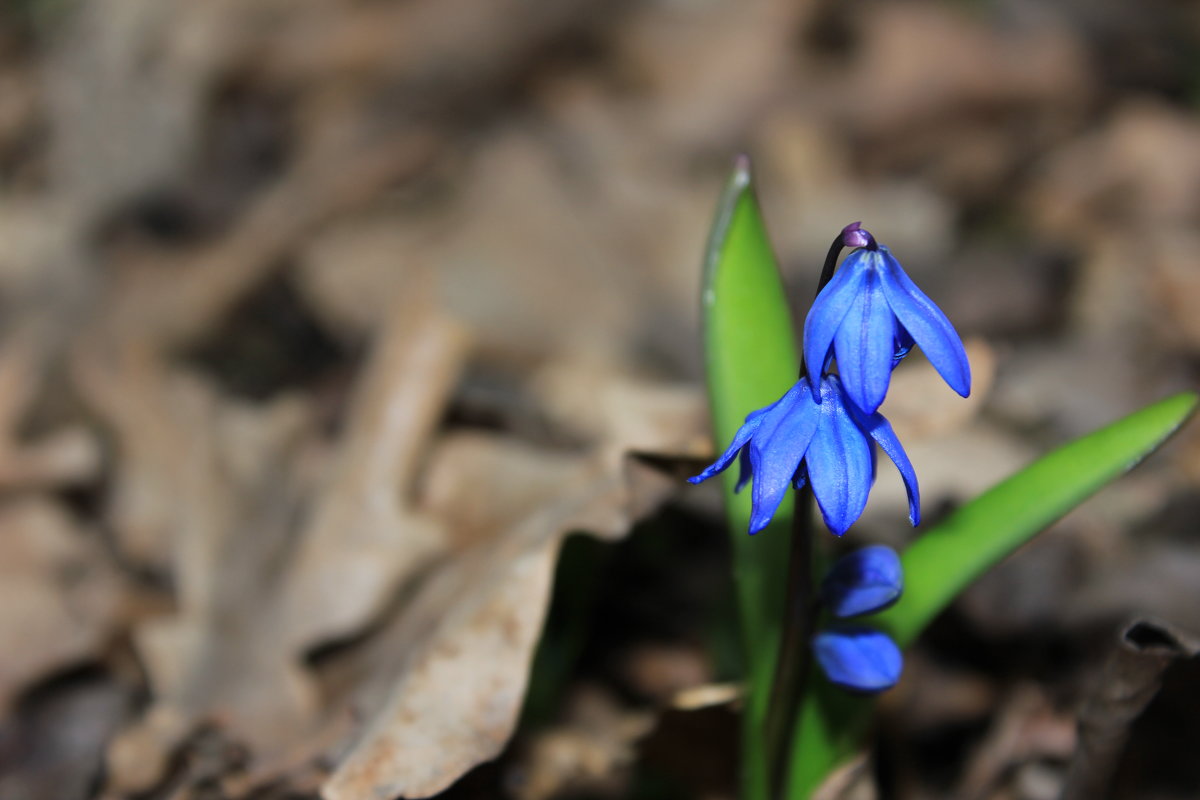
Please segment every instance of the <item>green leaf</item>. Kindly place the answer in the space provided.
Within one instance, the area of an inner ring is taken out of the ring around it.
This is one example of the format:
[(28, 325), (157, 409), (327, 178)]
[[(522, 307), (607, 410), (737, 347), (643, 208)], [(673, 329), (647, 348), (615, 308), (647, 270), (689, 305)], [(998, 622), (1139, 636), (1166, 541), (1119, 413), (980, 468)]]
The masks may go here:
[(902, 557), (907, 587), (901, 601), (873, 620), (891, 633), (901, 647), (908, 647), (941, 610), (971, 582), (1042, 529), (1053, 523), (1108, 483), (1131, 469), (1175, 432), (1196, 408), (1198, 397), (1190, 392), (1169, 397), (1051, 452), (962, 507), (907, 548)]
[[(749, 412), (777, 400), (796, 380), (799, 364), (788, 303), (753, 188), (748, 159), (740, 158), (719, 203), (706, 250), (702, 292), (705, 355), (715, 443), (721, 449), (729, 442)], [(748, 692), (743, 731), (743, 798), (754, 800), (767, 797), (767, 776), (762, 735), (780, 636), (793, 500), (790, 496), (778, 510), (770, 527), (752, 537), (747, 534), (751, 506), (749, 493), (735, 494), (736, 468), (722, 475), (733, 546), (734, 572), (742, 634)]]
[[(912, 644), (927, 625), (973, 580), (1105, 485), (1131, 469), (1172, 435), (1194, 413), (1199, 397), (1189, 392), (1165, 399), (1053, 451), (966, 504), (907, 548), (902, 557), (905, 574), (905, 592), (900, 602), (865, 623), (889, 631), (902, 648)], [(853, 754), (864, 733), (872, 704), (868, 699), (851, 696), (817, 679), (810, 681), (792, 755), (788, 797), (807, 798), (834, 767)]]

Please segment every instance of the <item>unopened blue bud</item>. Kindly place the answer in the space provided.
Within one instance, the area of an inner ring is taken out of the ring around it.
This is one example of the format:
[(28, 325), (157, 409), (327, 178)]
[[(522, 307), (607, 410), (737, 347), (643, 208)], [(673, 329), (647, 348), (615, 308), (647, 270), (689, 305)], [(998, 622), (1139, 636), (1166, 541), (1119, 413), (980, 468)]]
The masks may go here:
[(866, 628), (845, 626), (824, 631), (813, 638), (814, 657), (831, 683), (852, 691), (867, 693), (879, 692), (894, 686), (899, 680), (903, 665), (902, 655), (896, 644), (884, 633)]
[(893, 604), (901, 595), (903, 588), (903, 571), (899, 557), (893, 549), (885, 545), (873, 545), (850, 552), (836, 561), (827, 573), (820, 587), (820, 598), (833, 616), (840, 618), (847, 618), (877, 612)]

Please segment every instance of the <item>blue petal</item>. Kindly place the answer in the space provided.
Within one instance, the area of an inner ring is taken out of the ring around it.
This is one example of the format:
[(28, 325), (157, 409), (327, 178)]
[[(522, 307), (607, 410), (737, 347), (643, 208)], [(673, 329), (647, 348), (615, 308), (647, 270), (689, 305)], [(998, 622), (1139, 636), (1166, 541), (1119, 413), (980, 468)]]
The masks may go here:
[(895, 316), (883, 294), (878, 270), (866, 270), (866, 279), (836, 333), (834, 343), (839, 375), (846, 392), (854, 403), (865, 412), (873, 413), (885, 399), (895, 361), (897, 334)]
[(962, 396), (967, 397), (970, 391), (970, 368), (961, 339), (950, 322), (943, 313), (912, 281), (886, 248), (879, 247), (883, 257), (882, 284), (883, 292), (896, 317), (950, 387)]
[(744, 447), (740, 450), (739, 457), (739, 476), (733, 492), (740, 493), (750, 480), (752, 476), (752, 469), (748, 447)]
[[(765, 407), (751, 411), (745, 418), (744, 423), (735, 434), (734, 439), (721, 456), (701, 473), (686, 480), (693, 484), (698, 484), (725, 470), (757, 431), (766, 415), (791, 395), (796, 387), (792, 387), (784, 396)], [(745, 471), (746, 465), (743, 461), (743, 471), (739, 478), (738, 486), (735, 491), (740, 491), (748, 475)]]
[[(858, 250), (848, 256), (829, 282), (817, 296), (806, 318), (804, 330), (804, 356), (807, 371), (815, 376), (821, 373), (838, 329), (858, 295), (869, 271), (869, 257), (872, 251)], [(815, 397), (817, 388), (814, 384), (813, 389)]]
[(859, 427), (880, 446), (896, 466), (904, 482), (909, 506), (909, 516), (910, 522), (914, 527), (920, 523), (920, 500), (918, 480), (914, 468), (898, 438), (887, 420), (877, 412), (868, 416), (850, 408), (851, 414), (855, 416)]
[(815, 657), (831, 683), (858, 692), (880, 692), (898, 683), (904, 662), (900, 650), (886, 634), (870, 629), (846, 626), (824, 631), (812, 640)]
[(763, 415), (751, 416), (737, 431), (732, 442), (719, 458), (700, 473), (687, 479), (691, 484), (698, 484), (725, 470), (732, 462), (742, 448), (749, 442), (760, 426), (763, 419)]
[(822, 382), (822, 400), (820, 408), (820, 419), (805, 457), (810, 484), (827, 527), (839, 537), (858, 519), (866, 505), (872, 479), (871, 448), (866, 436), (846, 409), (843, 392), (836, 376), (827, 376)]
[(851, 552), (837, 560), (827, 573), (820, 587), (820, 599), (835, 617), (844, 618), (877, 612), (891, 605), (900, 597), (903, 587), (903, 571), (899, 557), (893, 549), (884, 545), (872, 545)]
[(812, 401), (807, 379), (801, 378), (770, 413), (764, 417), (758, 432), (749, 444), (749, 457), (753, 474), (752, 509), (749, 533), (754, 534), (767, 526), (787, 491), (816, 431), (820, 414), (818, 406)]

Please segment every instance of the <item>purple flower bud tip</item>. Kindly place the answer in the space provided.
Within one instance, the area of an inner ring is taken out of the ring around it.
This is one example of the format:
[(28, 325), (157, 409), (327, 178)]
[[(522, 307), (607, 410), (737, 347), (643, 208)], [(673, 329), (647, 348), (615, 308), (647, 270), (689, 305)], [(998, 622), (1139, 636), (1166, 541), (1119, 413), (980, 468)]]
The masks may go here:
[(846, 226), (842, 232), (842, 241), (845, 247), (852, 248), (859, 248), (866, 247), (874, 249), (875, 245), (874, 237), (867, 231), (861, 228), (861, 221), (856, 221)]

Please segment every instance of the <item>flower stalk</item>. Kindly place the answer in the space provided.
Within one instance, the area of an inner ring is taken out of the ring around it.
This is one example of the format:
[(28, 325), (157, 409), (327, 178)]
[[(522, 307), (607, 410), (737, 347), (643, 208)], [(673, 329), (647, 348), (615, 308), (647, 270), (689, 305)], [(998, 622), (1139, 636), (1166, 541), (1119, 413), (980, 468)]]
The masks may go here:
[[(771, 692), (771, 704), (768, 710), (765, 738), (767, 744), (772, 798), (783, 798), (786, 785), (788, 756), (791, 750), (794, 722), (799, 716), (803, 700), (802, 688), (806, 685), (811, 663), (811, 652), (808, 645), (815, 632), (817, 609), (813, 581), (816, 571), (814, 559), (813, 493), (807, 484), (796, 490), (789, 551), (788, 578), (780, 649)], [(852, 223), (834, 239), (827, 252), (814, 296), (818, 296), (832, 278), (837, 266), (837, 259), (850, 235), (867, 243), (858, 223)], [(800, 346), (799, 380), (807, 377), (807, 366)]]

